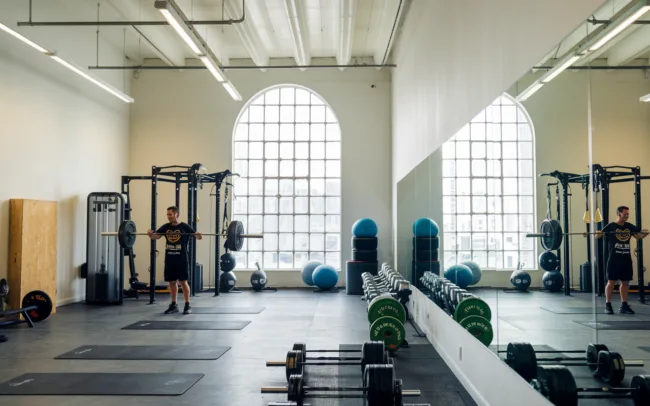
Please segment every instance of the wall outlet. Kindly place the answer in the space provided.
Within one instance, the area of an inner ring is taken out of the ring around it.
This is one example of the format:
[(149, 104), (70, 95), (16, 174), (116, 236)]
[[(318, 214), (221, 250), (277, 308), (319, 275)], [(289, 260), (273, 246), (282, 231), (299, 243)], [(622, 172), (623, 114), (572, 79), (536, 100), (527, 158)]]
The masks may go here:
[(462, 361), (462, 346), (459, 346), (458, 351), (458, 355), (459, 361)]

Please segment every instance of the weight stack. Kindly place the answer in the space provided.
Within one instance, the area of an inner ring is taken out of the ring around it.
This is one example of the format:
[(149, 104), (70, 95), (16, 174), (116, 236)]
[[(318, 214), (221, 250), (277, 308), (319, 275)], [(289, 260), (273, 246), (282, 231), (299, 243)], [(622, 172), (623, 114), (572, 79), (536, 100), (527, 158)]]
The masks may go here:
[(592, 293), (592, 268), (590, 262), (586, 262), (580, 265), (580, 290), (583, 292), (587, 292)]
[(351, 237), (352, 255), (352, 261), (346, 261), (346, 293), (350, 295), (363, 295), (362, 281), (361, 274), (367, 272), (373, 275), (378, 275), (378, 237)]
[(378, 262), (346, 261), (346, 294), (351, 295), (364, 295), (363, 286), (363, 281), (361, 276), (365, 271), (373, 275), (378, 275)]
[(413, 237), (412, 262), (412, 273), (413, 277), (412, 282), (415, 286), (420, 287), (420, 280), (425, 272), (432, 272), (440, 276), (439, 247), (439, 237)]

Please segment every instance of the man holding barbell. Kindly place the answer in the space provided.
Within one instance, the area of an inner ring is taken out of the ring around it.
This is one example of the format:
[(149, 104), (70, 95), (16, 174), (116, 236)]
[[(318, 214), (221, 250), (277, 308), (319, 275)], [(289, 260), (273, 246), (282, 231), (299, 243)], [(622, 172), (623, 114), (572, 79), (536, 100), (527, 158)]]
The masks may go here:
[(198, 240), (202, 239), (201, 233), (195, 231), (187, 224), (179, 221), (179, 209), (175, 206), (167, 207), (167, 218), (169, 222), (163, 225), (156, 231), (149, 229), (146, 234), (153, 240), (158, 240), (164, 236), (167, 242), (165, 256), (164, 280), (168, 282), (170, 287), (171, 301), (169, 308), (163, 313), (168, 314), (180, 312), (177, 303), (178, 285), (182, 286), (185, 303), (183, 314), (187, 314), (191, 313), (190, 297), (190, 288), (188, 283), (189, 273), (189, 267), (187, 251), (187, 247), (189, 239), (192, 235)]
[(630, 243), (631, 237), (638, 239), (642, 239), (648, 236), (649, 233), (647, 229), (642, 230), (637, 226), (627, 222), (629, 218), (629, 208), (625, 206), (619, 206), (617, 209), (617, 220), (604, 227), (602, 231), (596, 231), (596, 238), (599, 239), (605, 234), (609, 255), (607, 260), (606, 271), (608, 282), (605, 290), (606, 296), (606, 306), (605, 313), (610, 314), (614, 314), (611, 302), (614, 288), (617, 280), (621, 280), (620, 294), (622, 302), (618, 313), (629, 314), (635, 313), (628, 304), (627, 300), (629, 288), (629, 281), (633, 279), (633, 272), (632, 261), (630, 253)]

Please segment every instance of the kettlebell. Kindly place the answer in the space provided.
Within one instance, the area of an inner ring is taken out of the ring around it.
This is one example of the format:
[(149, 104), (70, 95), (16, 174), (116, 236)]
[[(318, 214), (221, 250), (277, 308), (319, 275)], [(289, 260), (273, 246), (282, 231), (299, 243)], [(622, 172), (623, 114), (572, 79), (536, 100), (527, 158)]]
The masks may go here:
[(264, 271), (260, 267), (258, 263), (256, 262), (257, 271), (253, 272), (250, 279), (251, 285), (254, 291), (261, 291), (265, 286), (267, 281), (267, 277)]

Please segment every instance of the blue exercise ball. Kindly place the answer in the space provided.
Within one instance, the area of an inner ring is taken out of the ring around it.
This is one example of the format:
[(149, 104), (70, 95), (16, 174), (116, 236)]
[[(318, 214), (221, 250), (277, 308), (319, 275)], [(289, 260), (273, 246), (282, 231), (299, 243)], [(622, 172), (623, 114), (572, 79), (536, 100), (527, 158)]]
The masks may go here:
[(338, 280), (338, 274), (334, 267), (330, 265), (320, 265), (314, 270), (313, 275), (313, 281), (315, 285), (319, 288), (323, 290), (328, 290), (333, 288), (337, 284)]
[(429, 218), (418, 218), (413, 224), (413, 233), (415, 237), (437, 237), (439, 233), (439, 227), (435, 221)]
[(376, 237), (378, 231), (378, 227), (374, 220), (367, 218), (361, 218), (354, 223), (352, 227), (352, 235), (355, 237), (365, 238), (372, 237)]
[(324, 264), (319, 261), (310, 261), (304, 265), (301, 271), (301, 275), (304, 283), (310, 286), (314, 286), (313, 275), (316, 268)]
[(473, 277), (472, 281), (469, 285), (476, 285), (481, 279), (482, 275), (482, 271), (480, 267), (476, 262), (470, 261), (464, 261), (466, 262), (461, 262), (461, 264), (466, 266), (472, 271)]
[(473, 279), (473, 275), (472, 270), (467, 266), (462, 264), (450, 266), (444, 273), (444, 277), (462, 289), (464, 289), (471, 284)]

